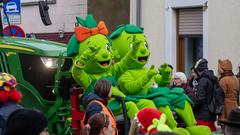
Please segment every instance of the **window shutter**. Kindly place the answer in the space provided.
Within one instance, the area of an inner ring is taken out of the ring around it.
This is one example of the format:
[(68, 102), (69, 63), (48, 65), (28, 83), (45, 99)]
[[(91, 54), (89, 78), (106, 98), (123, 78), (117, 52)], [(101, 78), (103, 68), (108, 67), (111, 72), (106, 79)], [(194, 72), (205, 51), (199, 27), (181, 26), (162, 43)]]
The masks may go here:
[(202, 8), (195, 8), (193, 9), (179, 9), (179, 35), (202, 35), (203, 31), (203, 25)]

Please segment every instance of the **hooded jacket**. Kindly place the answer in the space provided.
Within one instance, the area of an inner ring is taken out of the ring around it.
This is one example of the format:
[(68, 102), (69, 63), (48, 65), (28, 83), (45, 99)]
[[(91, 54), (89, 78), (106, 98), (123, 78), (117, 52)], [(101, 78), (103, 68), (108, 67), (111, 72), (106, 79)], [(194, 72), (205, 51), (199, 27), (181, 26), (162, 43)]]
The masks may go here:
[(4, 132), (7, 120), (11, 113), (17, 110), (22, 108), (22, 106), (18, 104), (17, 104), (14, 102), (7, 102), (9, 103), (1, 104), (0, 105), (0, 135), (3, 135), (3, 131)]
[(209, 109), (208, 108), (208, 103), (211, 97), (209, 96), (211, 95), (210, 93), (213, 88), (213, 82), (218, 80), (216, 76), (214, 76), (214, 74), (212, 70), (205, 70), (203, 72), (198, 80), (198, 84), (197, 88), (196, 97), (194, 104), (194, 111), (196, 119), (207, 121), (214, 121), (216, 120), (216, 116), (210, 113)]
[(89, 103), (94, 100), (100, 101), (101, 102), (105, 105), (107, 105), (106, 101), (105, 103), (104, 100), (102, 98), (97, 95), (93, 93), (90, 93), (86, 95), (83, 99), (83, 105), (87, 107), (86, 110), (85, 120), (84, 123), (86, 124), (88, 120), (90, 117), (91, 116), (94, 114), (99, 113), (103, 110), (102, 109), (101, 105), (97, 104), (99, 103), (94, 102), (90, 104)]
[[(108, 103), (104, 102), (104, 100), (102, 98), (97, 95), (93, 93), (88, 93), (88, 95), (84, 97), (83, 101), (83, 105), (84, 104), (87, 106), (84, 120), (84, 125), (88, 123), (88, 119), (93, 115), (97, 113), (103, 113), (108, 116), (110, 121), (111, 121), (112, 126), (115, 130), (115, 132), (112, 132), (112, 135), (118, 135), (118, 133), (116, 121), (114, 116), (110, 109), (105, 105)], [(94, 102), (91, 101), (95, 100), (94, 101)]]
[(232, 110), (236, 107), (237, 107), (237, 99), (239, 87), (239, 83), (238, 79), (234, 75), (232, 71), (232, 64), (230, 60), (226, 59), (227, 60), (219, 60), (218, 63), (218, 71), (220, 72), (219, 74), (221, 75), (219, 83), (223, 90), (225, 95), (224, 104), (224, 110), (222, 114), (221, 119), (226, 119), (231, 111)]

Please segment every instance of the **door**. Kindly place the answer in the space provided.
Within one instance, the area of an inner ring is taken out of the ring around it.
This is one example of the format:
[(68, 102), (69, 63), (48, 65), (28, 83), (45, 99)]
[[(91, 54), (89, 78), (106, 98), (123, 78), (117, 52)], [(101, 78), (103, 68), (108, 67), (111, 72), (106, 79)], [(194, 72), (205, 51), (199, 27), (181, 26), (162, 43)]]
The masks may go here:
[(203, 57), (203, 27), (202, 12), (202, 8), (191, 8), (187, 9), (177, 9), (177, 56), (176, 54), (177, 58), (176, 57), (177, 63), (177, 71), (183, 72), (188, 76), (192, 75), (191, 74), (191, 68), (198, 59)]

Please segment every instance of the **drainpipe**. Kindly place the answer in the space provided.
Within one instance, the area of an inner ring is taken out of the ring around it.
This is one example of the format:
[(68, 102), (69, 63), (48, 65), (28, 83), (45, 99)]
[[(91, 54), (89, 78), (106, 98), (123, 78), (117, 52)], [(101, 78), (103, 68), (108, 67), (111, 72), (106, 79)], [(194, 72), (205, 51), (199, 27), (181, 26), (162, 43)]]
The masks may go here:
[(2, 20), (1, 9), (0, 11), (0, 36), (3, 36), (3, 27)]
[(136, 25), (139, 26), (141, 25), (141, 0), (136, 0)]

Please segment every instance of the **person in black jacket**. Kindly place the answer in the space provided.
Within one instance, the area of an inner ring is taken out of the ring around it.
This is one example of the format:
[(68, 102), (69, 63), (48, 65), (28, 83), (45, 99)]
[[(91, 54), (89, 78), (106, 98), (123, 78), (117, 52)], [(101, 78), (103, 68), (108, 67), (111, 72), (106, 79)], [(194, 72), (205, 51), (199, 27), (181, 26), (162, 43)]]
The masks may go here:
[(193, 69), (195, 73), (196, 73), (198, 77), (197, 78), (198, 83), (197, 87), (196, 98), (194, 104), (194, 108), (193, 108), (196, 120), (198, 125), (205, 125), (209, 127), (212, 131), (216, 131), (216, 127), (214, 124), (214, 123), (216, 120), (216, 115), (211, 113), (208, 108), (208, 104), (210, 100), (210, 93), (213, 88), (213, 82), (218, 80), (216, 76), (214, 76), (214, 74), (212, 70), (208, 70), (208, 62), (206, 59), (202, 58), (203, 59), (199, 59), (195, 64)]
[[(237, 79), (238, 77), (239, 83), (240, 85), (240, 62), (238, 65), (238, 73), (236, 75)], [(237, 100), (238, 104), (239, 106), (240, 104), (240, 87), (239, 87)]]
[(240, 82), (240, 64), (239, 62), (238, 69), (238, 74), (237, 72), (236, 76), (239, 80)]

